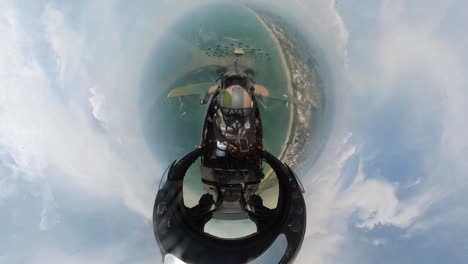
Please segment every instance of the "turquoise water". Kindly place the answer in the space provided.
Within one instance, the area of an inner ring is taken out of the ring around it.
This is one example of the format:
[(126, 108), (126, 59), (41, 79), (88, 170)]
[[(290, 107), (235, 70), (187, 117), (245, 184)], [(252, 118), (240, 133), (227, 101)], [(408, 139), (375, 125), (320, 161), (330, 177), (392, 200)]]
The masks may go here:
[[(181, 85), (202, 82), (212, 82), (214, 85), (217, 78), (216, 69), (222, 66), (232, 65), (234, 61), (231, 51), (235, 48), (241, 47), (247, 52), (238, 62), (255, 70), (254, 81), (267, 87), (275, 98), (287, 93), (288, 82), (286, 70), (281, 62), (280, 54), (269, 31), (250, 10), (243, 6), (222, 4), (206, 6), (188, 14), (170, 28), (160, 40), (148, 62), (142, 84), (141, 108), (145, 117), (145, 126), (146, 140), (160, 160), (167, 163), (180, 158), (200, 143), (201, 131), (207, 105), (199, 105), (200, 97), (195, 95), (181, 98), (167, 98), (167, 94), (173, 89)], [(282, 101), (268, 100), (267, 109), (261, 109), (264, 128), (264, 146), (274, 154), (280, 154), (282, 145), (286, 138), (289, 120), (289, 108)]]

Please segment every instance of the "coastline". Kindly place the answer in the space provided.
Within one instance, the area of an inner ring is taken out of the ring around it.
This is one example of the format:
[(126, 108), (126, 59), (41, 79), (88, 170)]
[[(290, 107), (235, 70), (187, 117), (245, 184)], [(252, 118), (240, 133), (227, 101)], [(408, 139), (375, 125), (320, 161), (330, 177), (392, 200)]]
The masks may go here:
[[(278, 50), (281, 61), (282, 66), (286, 73), (287, 81), (287, 91), (289, 97), (294, 94), (293, 86), (292, 83), (291, 72), (288, 65), (283, 48), (277, 36), (271, 26), (266, 21), (264, 17), (252, 9), (248, 7), (247, 8), (263, 25), (270, 33), (270, 35), (275, 44), (276, 49)], [(265, 173), (265, 177), (260, 184), (258, 192), (263, 194), (265, 198), (268, 197), (264, 202), (265, 206), (271, 208), (275, 208), (277, 205), (277, 200), (273, 197), (277, 197), (273, 194), (278, 191), (278, 181), (273, 170), (274, 169), (269, 168), (269, 171)], [(283, 161), (286, 159), (287, 151), (288, 146), (290, 142), (294, 140), (294, 136), (292, 132), (294, 123), (294, 113), (296, 110), (297, 105), (289, 103), (288, 105), (290, 109), (289, 112), (289, 119), (287, 131), (284, 142), (283, 142), (279, 156), (279, 159)]]
[[(321, 70), (319, 64), (314, 55), (314, 52), (297, 30), (281, 17), (268, 12), (258, 7), (252, 6), (252, 8), (248, 7), (265, 26), (272, 35), (281, 56), (283, 66), (287, 72), (288, 82), (288, 96), (290, 100), (290, 120), (287, 135), (283, 144), (279, 158), (293, 169), (306, 159), (316, 155), (320, 151), (322, 142), (320, 138), (323, 133), (323, 126), (320, 125), (324, 118), (324, 110), (325, 100), (323, 93), (324, 84), (320, 74)], [(260, 185), (259, 192), (267, 192), (277, 187), (277, 177), (269, 177), (275, 173), (269, 171)]]
[[(263, 25), (270, 33), (271, 37), (275, 43), (275, 47), (279, 52), (279, 56), (281, 60), (282, 67), (283, 67), (286, 73), (288, 86), (287, 87), (288, 96), (293, 94), (294, 92), (292, 84), (291, 73), (288, 66), (283, 49), (275, 33), (270, 26), (266, 23), (264, 18), (259, 14), (255, 11), (248, 7), (247, 8)], [(283, 159), (286, 153), (287, 146), (291, 139), (292, 130), (293, 126), (294, 113), (297, 106), (294, 104), (289, 104), (290, 108), (289, 115), (289, 120), (288, 125), (287, 132), (284, 143), (282, 145), (281, 150), (279, 155), (280, 159)], [(270, 172), (267, 177), (272, 173)]]

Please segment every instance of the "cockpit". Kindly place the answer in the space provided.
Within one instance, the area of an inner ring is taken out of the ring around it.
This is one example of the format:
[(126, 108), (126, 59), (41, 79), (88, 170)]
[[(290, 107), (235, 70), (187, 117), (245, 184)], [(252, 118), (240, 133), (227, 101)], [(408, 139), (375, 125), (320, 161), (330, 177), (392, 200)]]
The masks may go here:
[(249, 76), (245, 73), (238, 72), (234, 71), (230, 71), (225, 73), (224, 74), (221, 84), (222, 87), (225, 88), (235, 85), (237, 85), (243, 87), (250, 87), (250, 81)]

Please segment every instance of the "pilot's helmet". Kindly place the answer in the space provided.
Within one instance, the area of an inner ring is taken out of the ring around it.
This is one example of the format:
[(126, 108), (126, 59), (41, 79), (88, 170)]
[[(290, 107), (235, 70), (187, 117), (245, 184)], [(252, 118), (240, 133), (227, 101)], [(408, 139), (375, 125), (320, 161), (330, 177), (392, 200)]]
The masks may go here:
[(229, 117), (235, 118), (246, 117), (250, 113), (253, 108), (253, 102), (251, 97), (249, 93), (245, 89), (238, 85), (232, 85), (224, 90), (221, 95), (220, 100), (220, 109), (224, 116)]

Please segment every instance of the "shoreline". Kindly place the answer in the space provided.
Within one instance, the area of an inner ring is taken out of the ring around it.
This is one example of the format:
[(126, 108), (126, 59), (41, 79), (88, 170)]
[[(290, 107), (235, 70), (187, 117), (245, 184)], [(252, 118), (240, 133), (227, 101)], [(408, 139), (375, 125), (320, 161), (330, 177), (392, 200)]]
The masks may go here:
[[(291, 72), (288, 66), (288, 63), (285, 56), (285, 52), (276, 34), (270, 26), (266, 22), (262, 15), (247, 7), (248, 10), (253, 13), (256, 17), (263, 25), (269, 32), (271, 37), (275, 44), (275, 46), (278, 51), (282, 66), (286, 73), (287, 83), (287, 89), (288, 97), (294, 94), (294, 90), (291, 76)], [(295, 135), (292, 133), (295, 122), (294, 113), (296, 110), (296, 104), (288, 103), (289, 109), (289, 120), (288, 125), (287, 132), (278, 157), (281, 160), (285, 162), (287, 153), (288, 146), (294, 139)], [(265, 173), (265, 177), (261, 182), (258, 189), (259, 193), (263, 193), (268, 197), (275, 197), (275, 195), (269, 194), (271, 195), (266, 194), (273, 191), (276, 192), (278, 187), (277, 177), (273, 177), (275, 174), (272, 168), (269, 168), (269, 171)], [(275, 208), (277, 205), (277, 200), (266, 199), (264, 200), (265, 206), (271, 208)]]
[[(324, 133), (319, 124), (323, 119), (324, 107), (325, 102), (321, 92), (324, 84), (320, 74), (321, 70), (320, 65), (314, 55), (315, 53), (297, 31), (297, 30), (282, 18), (254, 6), (249, 8), (266, 27), (271, 34), (280, 53), (281, 60), (287, 74), (288, 80), (288, 96), (290, 100), (290, 120), (286, 138), (285, 138), (279, 158), (292, 169), (301, 164), (301, 162), (315, 155), (320, 148), (321, 144), (320, 136)], [(270, 171), (265, 173), (265, 177), (260, 186), (259, 192), (265, 192), (277, 186), (277, 177), (270, 177), (273, 173)]]
[[(246, 7), (249, 11), (253, 13), (256, 17), (270, 33), (271, 37), (275, 43), (275, 47), (279, 52), (279, 56), (281, 60), (282, 67), (283, 67), (286, 73), (287, 81), (288, 85), (287, 86), (288, 97), (294, 93), (292, 82), (291, 73), (288, 67), (287, 61), (286, 60), (284, 51), (276, 35), (272, 29), (268, 25), (262, 17), (262, 16), (250, 8)], [(291, 136), (292, 134), (295, 108), (296, 108), (295, 104), (288, 103), (288, 106), (290, 106), (288, 127), (284, 142), (282, 145), (281, 150), (279, 156), (280, 161), (284, 158), (288, 144), (292, 140)], [(266, 177), (267, 178), (271, 175), (271, 170)]]

